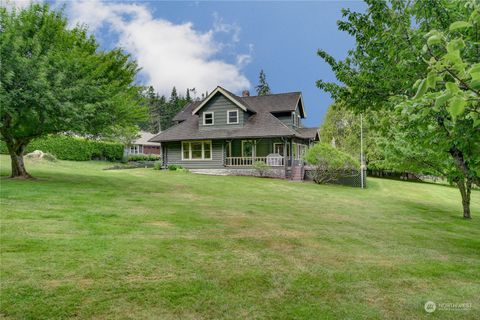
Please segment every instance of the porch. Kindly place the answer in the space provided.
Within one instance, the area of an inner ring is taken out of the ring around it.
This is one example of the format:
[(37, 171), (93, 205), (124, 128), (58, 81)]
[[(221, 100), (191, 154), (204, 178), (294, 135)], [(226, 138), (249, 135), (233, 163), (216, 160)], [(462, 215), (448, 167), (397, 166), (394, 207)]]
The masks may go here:
[(235, 140), (225, 141), (224, 164), (225, 167), (251, 167), (257, 162), (262, 162), (271, 167), (286, 167), (297, 166), (303, 164), (302, 155), (307, 148), (307, 144), (301, 143), (304, 141), (294, 141), (291, 139), (287, 141), (279, 139), (253, 139), (251, 140)]

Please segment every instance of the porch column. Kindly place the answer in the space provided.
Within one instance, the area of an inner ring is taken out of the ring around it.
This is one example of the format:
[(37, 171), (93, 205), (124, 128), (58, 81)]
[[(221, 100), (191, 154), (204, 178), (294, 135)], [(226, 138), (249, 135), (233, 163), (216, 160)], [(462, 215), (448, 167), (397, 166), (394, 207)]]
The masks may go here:
[(282, 137), (282, 139), (284, 143), (283, 154), (283, 158), (285, 170), (285, 178), (286, 176), (288, 165), (287, 154), (287, 150), (288, 146), (287, 139), (283, 139)]
[(290, 157), (289, 155), (290, 159), (290, 166), (293, 167), (293, 138), (291, 138), (290, 141)]

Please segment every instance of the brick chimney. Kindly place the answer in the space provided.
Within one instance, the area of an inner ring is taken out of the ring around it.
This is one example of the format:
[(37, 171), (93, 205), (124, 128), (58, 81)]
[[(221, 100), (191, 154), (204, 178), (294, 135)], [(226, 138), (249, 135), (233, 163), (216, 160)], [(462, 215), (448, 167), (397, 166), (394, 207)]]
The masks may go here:
[(243, 90), (242, 93), (242, 97), (249, 97), (250, 95), (250, 94), (249, 90)]

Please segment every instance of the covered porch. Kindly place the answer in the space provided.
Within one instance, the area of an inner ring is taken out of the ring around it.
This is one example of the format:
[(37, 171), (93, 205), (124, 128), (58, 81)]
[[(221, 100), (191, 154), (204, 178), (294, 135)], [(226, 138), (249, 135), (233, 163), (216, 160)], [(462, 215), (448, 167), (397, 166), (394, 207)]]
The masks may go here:
[(252, 166), (257, 162), (262, 162), (271, 167), (288, 167), (303, 164), (302, 155), (308, 147), (308, 142), (289, 138), (260, 138), (258, 139), (244, 139), (226, 140), (224, 147), (224, 166), (229, 167), (248, 167)]

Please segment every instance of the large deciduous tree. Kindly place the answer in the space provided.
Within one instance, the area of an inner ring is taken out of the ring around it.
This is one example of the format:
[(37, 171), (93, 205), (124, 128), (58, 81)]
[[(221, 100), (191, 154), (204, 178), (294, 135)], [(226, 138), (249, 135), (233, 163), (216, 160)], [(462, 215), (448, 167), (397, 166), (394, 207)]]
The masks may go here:
[(108, 51), (100, 50), (93, 36), (88, 36), (85, 26), (70, 28), (62, 11), (51, 10), (48, 4), (32, 4), (21, 10), (0, 7), (0, 53), (1, 57), (0, 80), (0, 127), (1, 139), (5, 141), (11, 158), (12, 170), (11, 176), (26, 178), (30, 177), (23, 163), (24, 150), (31, 140), (45, 135), (66, 132), (73, 132), (77, 134), (100, 135), (112, 127), (129, 126), (139, 122), (145, 115), (144, 109), (141, 105), (139, 92), (140, 88), (134, 85), (134, 80), (138, 70), (136, 63), (119, 49)]
[(365, 110), (380, 110), (383, 114), (383, 145), (390, 164), (408, 170), (435, 174), (447, 177), (458, 186), (462, 197), (463, 217), (470, 218), (470, 190), (473, 183), (478, 184), (480, 156), (479, 147), (480, 136), (478, 121), (479, 105), (478, 70), (480, 37), (479, 8), (475, 1), (454, 2), (443, 0), (418, 1), (408, 2), (396, 0), (388, 1), (367, 0), (367, 12), (360, 13), (343, 10), (344, 20), (338, 23), (340, 30), (346, 31), (356, 39), (356, 45), (344, 61), (337, 61), (321, 49), (318, 54), (331, 66), (337, 77), (343, 84), (327, 83), (320, 80), (317, 84), (320, 88), (331, 93), (335, 100), (341, 101), (357, 112)]

